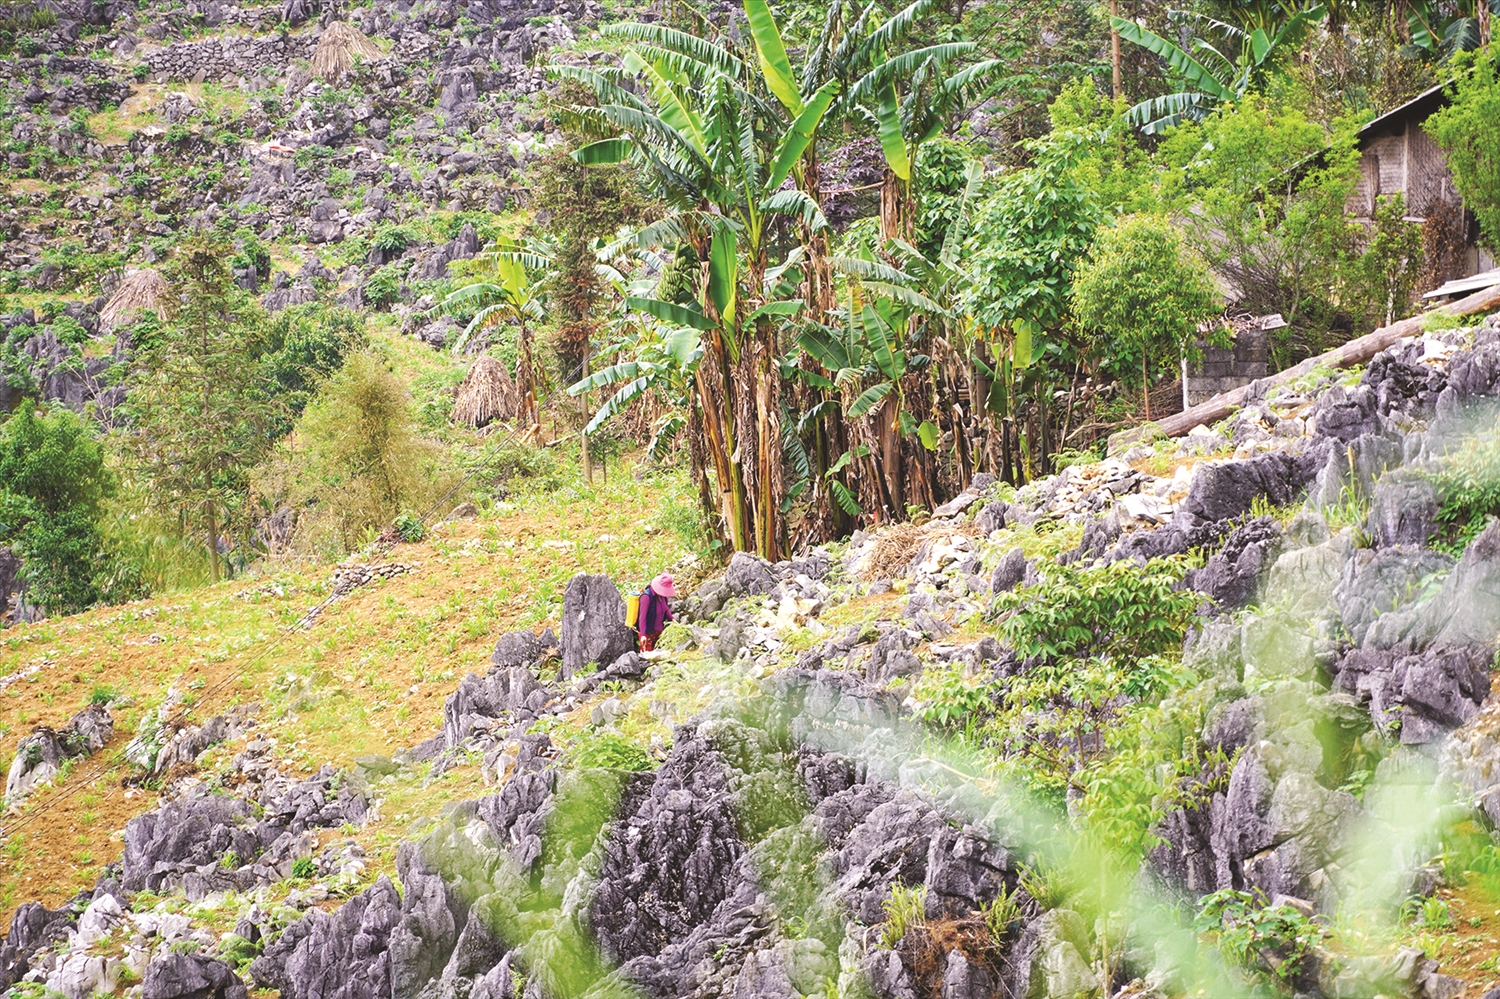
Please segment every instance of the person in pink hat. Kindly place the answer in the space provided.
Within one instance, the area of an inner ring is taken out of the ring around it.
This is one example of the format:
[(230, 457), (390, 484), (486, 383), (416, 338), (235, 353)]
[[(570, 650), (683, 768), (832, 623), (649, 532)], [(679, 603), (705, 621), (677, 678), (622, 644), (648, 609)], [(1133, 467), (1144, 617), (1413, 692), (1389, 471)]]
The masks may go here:
[(668, 601), (676, 596), (675, 583), (671, 573), (661, 573), (640, 594), (636, 626), (638, 631), (640, 650), (644, 652), (653, 652), (667, 622), (674, 620)]

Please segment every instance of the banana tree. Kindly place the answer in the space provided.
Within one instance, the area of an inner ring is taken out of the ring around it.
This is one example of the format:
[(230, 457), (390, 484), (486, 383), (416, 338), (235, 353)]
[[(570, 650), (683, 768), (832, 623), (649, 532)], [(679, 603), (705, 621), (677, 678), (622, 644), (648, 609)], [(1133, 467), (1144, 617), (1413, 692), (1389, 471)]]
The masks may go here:
[(1493, 18), (1500, 15), (1500, 0), (1408, 0), (1404, 3), (1411, 48), (1430, 55), (1448, 57), (1458, 52), (1473, 51), (1489, 44), (1491, 33), (1490, 25)]
[(1111, 26), (1124, 39), (1142, 47), (1165, 60), (1183, 83), (1178, 91), (1139, 102), (1126, 113), (1129, 120), (1148, 134), (1157, 134), (1186, 120), (1199, 120), (1220, 103), (1236, 101), (1252, 88), (1261, 86), (1281, 55), (1301, 44), (1308, 31), (1327, 16), (1324, 4), (1316, 4), (1296, 11), (1278, 25), (1271, 22), (1244, 27), (1170, 10), (1172, 16), (1190, 18), (1206, 26), (1208, 35), (1219, 36), (1218, 46), (1208, 37), (1199, 37), (1186, 49), (1158, 35), (1134, 21), (1111, 16)]
[(503, 237), (487, 245), (474, 259), (468, 274), (478, 279), (450, 292), (439, 305), (440, 309), (451, 314), (472, 314), (470, 321), (450, 348), (454, 356), (460, 354), (478, 330), (509, 320), (517, 325), (518, 356), (516, 378), (523, 394), (521, 415), (532, 426), (539, 421), (532, 333), (532, 324), (546, 320), (541, 281), (533, 279), (532, 274), (547, 271), (552, 265), (552, 257), (546, 244), (524, 245), (518, 241)]
[[(848, 449), (832, 466), (840, 469), (857, 460), (873, 456), (871, 483), (878, 485), (867, 504), (885, 519), (901, 517), (906, 511), (906, 476), (902, 461), (901, 436), (915, 433), (926, 447), (935, 447), (939, 431), (930, 421), (917, 425), (903, 405), (903, 380), (909, 371), (922, 369), (929, 360), (924, 356), (909, 356), (901, 345), (901, 334), (883, 313), (870, 303), (860, 304), (852, 291), (841, 327), (808, 324), (797, 336), (797, 345), (820, 365), (824, 373), (807, 372), (803, 375), (817, 385), (838, 395), (848, 420), (866, 420), (868, 443)], [(851, 512), (846, 485), (834, 479), (832, 487), (840, 505)]]
[(915, 240), (916, 221), (915, 174), (920, 161), (921, 146), (935, 137), (965, 108), (981, 100), (1006, 81), (998, 75), (1005, 66), (999, 59), (984, 60), (953, 70), (953, 66), (978, 50), (974, 43), (960, 42), (932, 45), (881, 59), (851, 88), (850, 99), (867, 106), (875, 122), (885, 162), (881, 192), (880, 233), (882, 241), (898, 238), (911, 242)]
[[(591, 86), (600, 105), (573, 109), (579, 123), (605, 136), (574, 151), (584, 165), (633, 160), (679, 212), (633, 236), (637, 244), (675, 242), (704, 265), (694, 304), (631, 299), (630, 306), (705, 333), (705, 364), (698, 367), (700, 399), (733, 544), (779, 559), (786, 539), (781, 517), (785, 489), (781, 455), (780, 393), (775, 320), (798, 309), (798, 302), (767, 302), (767, 276), (773, 224), (783, 218), (817, 233), (827, 226), (821, 211), (804, 190), (782, 188), (815, 138), (819, 123), (833, 101), (837, 84), (831, 81), (814, 93), (788, 125), (780, 107), (761, 95), (747, 63), (725, 47), (658, 25), (619, 25), (608, 30), (638, 43), (625, 54), (618, 72), (559, 66), (555, 72)], [(644, 92), (639, 96), (621, 85), (630, 80)]]
[[(852, 87), (878, 63), (884, 52), (900, 44), (933, 6), (933, 0), (918, 0), (877, 25), (880, 8), (871, 2), (851, 22), (842, 2), (828, 6), (823, 29), (804, 53), (800, 69), (793, 69), (778, 24), (766, 0), (744, 0), (744, 7), (761, 76), (767, 89), (793, 117), (800, 115), (813, 97), (832, 83), (835, 87), (835, 100), (821, 121), (823, 125), (850, 118), (859, 109), (846, 99)], [(819, 320), (834, 307), (835, 290), (829, 266), (826, 234), (802, 228), (801, 235), (807, 258), (806, 302)], [(799, 188), (821, 207), (820, 173), (816, 133), (790, 174)]]

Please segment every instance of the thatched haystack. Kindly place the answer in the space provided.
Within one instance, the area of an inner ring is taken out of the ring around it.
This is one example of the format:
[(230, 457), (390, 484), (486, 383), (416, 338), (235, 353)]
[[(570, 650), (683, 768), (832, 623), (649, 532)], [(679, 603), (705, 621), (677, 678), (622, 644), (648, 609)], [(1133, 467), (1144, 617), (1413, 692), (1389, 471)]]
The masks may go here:
[(495, 420), (513, 420), (519, 412), (521, 404), (521, 393), (503, 363), (492, 356), (482, 355), (474, 361), (457, 391), (452, 416), (453, 420), (477, 428), (483, 427)]
[(356, 56), (367, 62), (381, 56), (381, 50), (357, 28), (343, 21), (332, 21), (321, 32), (311, 62), (312, 73), (330, 83), (338, 83), (352, 70)]
[(170, 286), (164, 277), (154, 269), (145, 268), (130, 271), (124, 275), (119, 285), (102, 309), (100, 315), (101, 328), (107, 331), (132, 324), (144, 310), (157, 310), (170, 296)]

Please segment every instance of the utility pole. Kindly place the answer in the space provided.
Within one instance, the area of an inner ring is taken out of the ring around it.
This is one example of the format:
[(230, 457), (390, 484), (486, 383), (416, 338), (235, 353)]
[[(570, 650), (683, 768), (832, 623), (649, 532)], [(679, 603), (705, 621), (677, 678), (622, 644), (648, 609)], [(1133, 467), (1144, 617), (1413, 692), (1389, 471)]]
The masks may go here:
[(1121, 42), (1119, 33), (1114, 24), (1114, 19), (1118, 17), (1118, 0), (1110, 0), (1111, 30), (1110, 29), (1112, 64), (1112, 95), (1115, 100), (1119, 100), (1123, 95), (1121, 64)]

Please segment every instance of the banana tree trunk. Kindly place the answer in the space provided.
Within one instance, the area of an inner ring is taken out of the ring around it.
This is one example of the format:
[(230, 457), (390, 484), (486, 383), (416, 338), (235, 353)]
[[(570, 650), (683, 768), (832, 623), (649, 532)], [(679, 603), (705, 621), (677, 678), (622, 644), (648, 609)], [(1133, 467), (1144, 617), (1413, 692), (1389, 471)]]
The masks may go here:
[(875, 431), (878, 442), (880, 469), (889, 503), (891, 517), (898, 520), (904, 517), (906, 512), (906, 495), (899, 428), (900, 394), (898, 389), (892, 391), (881, 403), (875, 419)]
[(880, 234), (882, 244), (892, 239), (900, 239), (912, 242), (915, 237), (915, 208), (910, 181), (904, 181), (888, 167), (884, 168), (881, 187)]
[(714, 465), (720, 500), (719, 508), (734, 550), (745, 550), (749, 543), (751, 535), (745, 486), (735, 454), (735, 436), (731, 417), (732, 407), (726, 395), (732, 381), (727, 378), (728, 363), (717, 334), (705, 341), (706, 355), (695, 377), (709, 454)]

